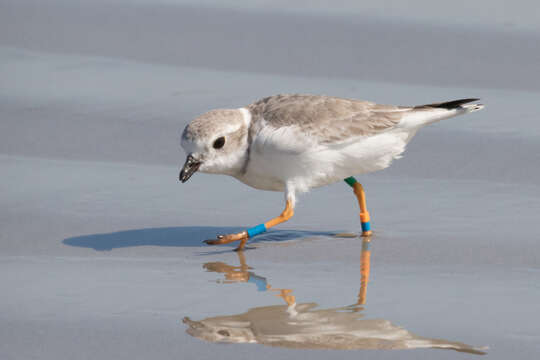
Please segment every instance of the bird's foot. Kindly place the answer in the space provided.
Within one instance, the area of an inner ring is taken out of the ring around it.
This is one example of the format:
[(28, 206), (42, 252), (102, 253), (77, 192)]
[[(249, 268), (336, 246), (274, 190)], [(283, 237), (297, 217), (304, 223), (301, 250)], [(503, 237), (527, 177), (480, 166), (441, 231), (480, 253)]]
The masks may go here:
[(218, 235), (216, 239), (208, 240), (203, 241), (209, 245), (218, 245), (225, 244), (237, 241), (241, 241), (239, 245), (234, 251), (239, 251), (244, 249), (246, 243), (249, 237), (247, 231), (243, 231), (239, 233), (222, 235)]

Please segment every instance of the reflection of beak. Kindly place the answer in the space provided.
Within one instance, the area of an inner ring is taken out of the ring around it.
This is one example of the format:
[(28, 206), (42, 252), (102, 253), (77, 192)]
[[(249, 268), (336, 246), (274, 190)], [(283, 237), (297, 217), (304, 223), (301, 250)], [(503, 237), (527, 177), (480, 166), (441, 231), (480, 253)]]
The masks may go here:
[(194, 157), (190, 154), (187, 158), (185, 163), (179, 175), (179, 180), (183, 183), (185, 183), (199, 168), (201, 164), (201, 162), (193, 158)]

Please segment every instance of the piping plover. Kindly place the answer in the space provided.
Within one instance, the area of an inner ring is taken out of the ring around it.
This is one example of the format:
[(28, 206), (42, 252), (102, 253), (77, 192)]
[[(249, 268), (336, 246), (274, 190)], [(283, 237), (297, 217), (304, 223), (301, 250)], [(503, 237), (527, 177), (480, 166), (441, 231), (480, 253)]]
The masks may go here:
[(240, 241), (237, 251), (243, 249), (247, 239), (293, 217), (296, 195), (313, 188), (344, 180), (352, 187), (360, 205), (363, 236), (371, 235), (369, 215), (362, 186), (351, 176), (385, 169), (404, 152), (406, 145), (420, 128), (433, 122), (482, 109), (483, 105), (470, 103), (479, 100), (471, 98), (417, 106), (378, 105), (372, 102), (326, 96), (296, 94), (270, 96), (242, 108), (212, 110), (196, 118), (184, 129), (180, 143), (188, 156), (178, 178), (185, 183), (196, 171), (229, 175), (256, 189), (285, 192), (286, 209), (276, 218), (236, 234), (219, 235), (215, 240), (205, 240), (211, 245)]

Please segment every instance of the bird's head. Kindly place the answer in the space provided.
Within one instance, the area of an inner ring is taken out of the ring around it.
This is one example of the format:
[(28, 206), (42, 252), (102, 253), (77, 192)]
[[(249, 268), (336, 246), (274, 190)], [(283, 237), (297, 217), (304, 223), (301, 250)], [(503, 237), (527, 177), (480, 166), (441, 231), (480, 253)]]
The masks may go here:
[(180, 181), (185, 182), (198, 170), (202, 172), (231, 175), (237, 174), (242, 168), (247, 156), (248, 140), (249, 113), (247, 109), (220, 109), (208, 112), (196, 118), (185, 127), (181, 139), (181, 146), (187, 154), (187, 158), (179, 176)]

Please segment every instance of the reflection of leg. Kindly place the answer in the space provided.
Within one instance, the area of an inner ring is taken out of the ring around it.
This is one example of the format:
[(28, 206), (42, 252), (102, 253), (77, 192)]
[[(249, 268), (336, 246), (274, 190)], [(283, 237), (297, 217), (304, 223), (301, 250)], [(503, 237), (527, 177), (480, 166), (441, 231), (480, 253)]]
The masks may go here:
[(269, 284), (268, 286), (268, 290), (273, 291), (278, 291), (279, 293), (275, 295), (282, 298), (289, 306), (295, 304), (296, 300), (295, 301), (295, 296), (290, 293), (292, 293), (292, 289), (282, 289), (272, 288)]
[(358, 201), (360, 209), (360, 217), (362, 229), (362, 236), (369, 236), (372, 234), (370, 222), (370, 215), (367, 209), (365, 193), (363, 188), (361, 184), (353, 177), (349, 177), (345, 179), (346, 183), (352, 187)]
[(243, 252), (237, 252), (239, 262), (239, 266), (232, 266), (222, 262), (209, 262), (204, 264), (203, 267), (208, 271), (214, 272), (223, 273), (226, 279), (223, 283), (246, 282), (249, 278), (251, 273), (249, 271), (251, 268), (247, 265), (245, 257)]
[(243, 252), (242, 251), (238, 251), (237, 253), (240, 265), (241, 272), (242, 271), (246, 271), (251, 268), (247, 265), (245, 256)]
[(360, 290), (358, 296), (358, 305), (364, 305), (366, 301), (367, 290), (367, 286), (369, 281), (370, 269), (370, 249), (369, 249), (371, 238), (369, 237), (364, 237), (363, 239), (361, 257), (361, 265), (360, 263), (361, 271), (361, 279)]

